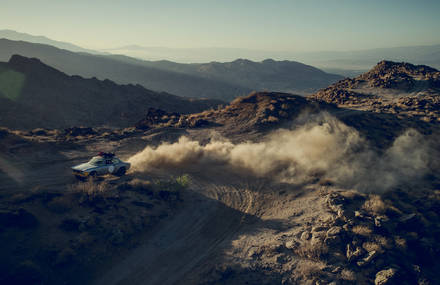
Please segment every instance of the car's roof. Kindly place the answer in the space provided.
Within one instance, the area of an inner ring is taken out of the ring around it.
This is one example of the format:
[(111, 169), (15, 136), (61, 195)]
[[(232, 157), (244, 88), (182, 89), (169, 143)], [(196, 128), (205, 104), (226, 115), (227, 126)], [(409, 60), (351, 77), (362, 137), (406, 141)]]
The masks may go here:
[(94, 158), (102, 160), (107, 159), (115, 159), (113, 158), (119, 159), (119, 158), (115, 156), (113, 157), (109, 157), (97, 156), (93, 156), (92, 159)]

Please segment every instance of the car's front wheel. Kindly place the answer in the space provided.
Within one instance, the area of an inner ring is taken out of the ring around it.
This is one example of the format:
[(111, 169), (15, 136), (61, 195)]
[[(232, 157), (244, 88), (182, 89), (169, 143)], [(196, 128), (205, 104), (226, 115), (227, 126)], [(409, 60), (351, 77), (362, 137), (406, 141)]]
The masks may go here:
[(121, 167), (121, 169), (120, 167), (116, 173), (114, 173), (118, 176), (122, 176), (125, 175), (126, 171), (126, 168), (125, 167)]

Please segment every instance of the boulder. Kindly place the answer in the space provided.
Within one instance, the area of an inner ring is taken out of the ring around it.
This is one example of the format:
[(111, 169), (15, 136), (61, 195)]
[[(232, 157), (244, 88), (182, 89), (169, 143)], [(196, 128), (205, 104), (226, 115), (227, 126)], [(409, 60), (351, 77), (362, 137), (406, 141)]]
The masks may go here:
[(397, 270), (393, 268), (389, 268), (389, 269), (379, 271), (376, 275), (375, 280), (375, 285), (379, 285), (392, 284), (396, 281), (397, 274)]
[(300, 239), (304, 241), (309, 240), (311, 236), (310, 232), (306, 231), (305, 231), (301, 234)]

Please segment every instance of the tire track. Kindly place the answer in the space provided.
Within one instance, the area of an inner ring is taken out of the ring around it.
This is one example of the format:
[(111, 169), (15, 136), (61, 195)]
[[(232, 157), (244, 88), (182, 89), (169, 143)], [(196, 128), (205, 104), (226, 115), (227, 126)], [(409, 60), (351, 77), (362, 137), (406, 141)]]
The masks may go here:
[(254, 205), (254, 193), (245, 187), (231, 184), (219, 185), (211, 181), (193, 180), (190, 190), (184, 194), (185, 206), (172, 220), (165, 223), (148, 242), (146, 245), (136, 249), (124, 260), (109, 270), (98, 280), (93, 284), (165, 284), (186, 283), (182, 279), (191, 275), (196, 268), (204, 263), (207, 258), (221, 250), (223, 245), (240, 230), (246, 216), (252, 209)]

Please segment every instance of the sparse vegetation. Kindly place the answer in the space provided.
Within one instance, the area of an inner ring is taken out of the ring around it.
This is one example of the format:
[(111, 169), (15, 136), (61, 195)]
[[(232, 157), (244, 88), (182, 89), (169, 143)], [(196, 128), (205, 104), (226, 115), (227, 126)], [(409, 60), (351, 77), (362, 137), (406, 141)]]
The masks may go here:
[(298, 256), (308, 259), (313, 260), (319, 260), (323, 258), (329, 252), (329, 248), (328, 247), (324, 242), (323, 240), (318, 240), (314, 242), (310, 241), (307, 241), (298, 246), (294, 251)]
[[(104, 179), (92, 179), (67, 186), (63, 191), (55, 193), (40, 188), (29, 192), (17, 194), (10, 199), (19, 210), (11, 210), (7, 212), (0, 211), (0, 224), (2, 228), (0, 239), (2, 252), (6, 253), (19, 247), (27, 250), (14, 255), (8, 262), (0, 258), (1, 265), (7, 267), (12, 275), (0, 274), (0, 281), (9, 279), (12, 283), (21, 278), (13, 272), (22, 273), (32, 269), (32, 283), (61, 283), (63, 278), (74, 280), (88, 275), (95, 262), (101, 262), (114, 253), (110, 251), (120, 252), (137, 243), (138, 234), (148, 232), (164, 217), (172, 215), (176, 208), (178, 194), (173, 193), (183, 190), (189, 184), (189, 176), (180, 176), (166, 181), (160, 180), (153, 183), (149, 181), (125, 177), (123, 182), (110, 182)], [(17, 231), (23, 231), (23, 235), (37, 229), (46, 233), (42, 239), (38, 238), (24, 240), (10, 238), (17, 238)], [(47, 213), (51, 219), (37, 220), (33, 214), (21, 207), (32, 208), (32, 212)], [(24, 264), (31, 264), (24, 266), (17, 262), (22, 259), (29, 260)], [(47, 256), (51, 256), (50, 261), (46, 261)], [(58, 274), (51, 274), (55, 269)], [(78, 276), (71, 276), (74, 271)], [(9, 203), (6, 199), (1, 203)], [(39, 248), (37, 253), (34, 248)], [(8, 249), (4, 248), (7, 243)]]

